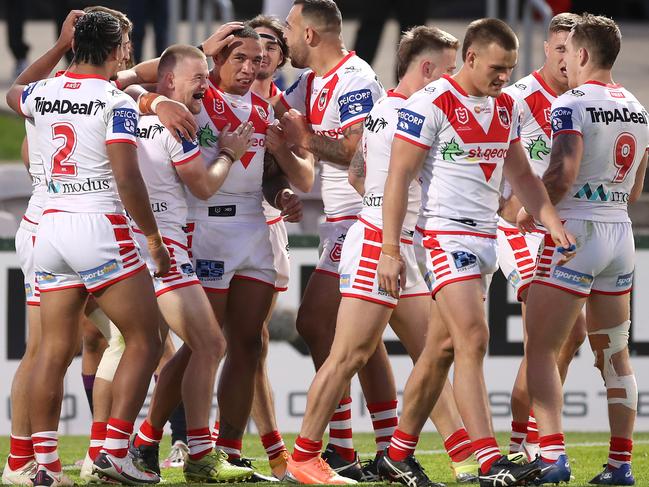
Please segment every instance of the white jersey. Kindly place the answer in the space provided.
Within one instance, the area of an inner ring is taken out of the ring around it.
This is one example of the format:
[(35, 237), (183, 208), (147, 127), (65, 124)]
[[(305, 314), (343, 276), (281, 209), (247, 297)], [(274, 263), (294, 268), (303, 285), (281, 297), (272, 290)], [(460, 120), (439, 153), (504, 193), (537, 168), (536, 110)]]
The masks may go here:
[(522, 78), (512, 85), (505, 88), (504, 92), (510, 95), (518, 102), (520, 117), (520, 133), (521, 143), (525, 151), (531, 167), (535, 174), (542, 177), (549, 165), (551, 148), (551, 129), (550, 120), (551, 104), (557, 98), (556, 94), (543, 79), (537, 70)]
[(627, 207), (628, 197), (634, 183), (638, 166), (649, 143), (649, 128), (647, 111), (630, 92), (618, 85), (607, 85), (593, 81), (589, 81), (575, 89), (570, 90), (555, 100), (552, 106), (551, 120), (554, 137), (562, 133), (576, 133), (583, 137), (583, 153), (577, 177), (572, 187), (557, 206), (560, 216), (565, 218), (606, 222), (629, 222)]
[[(363, 120), (372, 108), (375, 102), (385, 94), (371, 66), (350, 51), (331, 71), (320, 77), (310, 70), (305, 71), (294, 84), (281, 94), (280, 98), (287, 109), (293, 108), (305, 114), (307, 121), (314, 132), (335, 140), (343, 138), (343, 132), (349, 127)], [(321, 160), (321, 168), (322, 196), (325, 214), (329, 217), (338, 217), (356, 215), (361, 208), (361, 198), (348, 181), (348, 166), (336, 164), (329, 161)]]
[(188, 193), (189, 214), (188, 219), (193, 221), (202, 220), (218, 221), (211, 217), (223, 217), (223, 222), (263, 220), (262, 201), (262, 185), (265, 150), (265, 137), (267, 126), (274, 121), (274, 114), (271, 106), (267, 101), (250, 91), (242, 96), (225, 93), (211, 84), (204, 96), (201, 111), (197, 116), (199, 127), (198, 142), (207, 165), (212, 164), (219, 154), (218, 136), (225, 126), (230, 124), (230, 131), (238, 126), (249, 121), (253, 123), (252, 145), (242, 157), (232, 165), (226, 178), (220, 189), (206, 201), (201, 200)]
[(138, 155), (140, 170), (146, 185), (152, 209), (161, 232), (165, 233), (165, 229), (180, 231), (181, 227), (185, 226), (187, 221), (187, 208), (185, 188), (176, 171), (175, 167), (189, 162), (201, 154), (197, 141), (188, 141), (182, 138), (180, 143), (174, 139), (168, 129), (163, 126), (157, 115), (141, 116), (136, 134), (138, 138)]
[(40, 153), (37, 149), (37, 138), (35, 125), (33, 119), (25, 119), (25, 127), (28, 146), (29, 172), (32, 182), (32, 194), (23, 218), (31, 223), (38, 223), (47, 200), (48, 196), (43, 162)]
[[(363, 197), (363, 208), (358, 216), (382, 229), (382, 217), (383, 195), (389, 167), (392, 141), (397, 128), (398, 116), (398, 111), (407, 100), (405, 96), (390, 90), (385, 97), (377, 101), (365, 120), (362, 144), (365, 165), (365, 193)], [(421, 185), (416, 181), (412, 181), (409, 188), (407, 212), (403, 225), (403, 231), (412, 237), (417, 219), (417, 215), (421, 202)]]
[(138, 119), (138, 109), (133, 99), (114, 86), (107, 79), (94, 75), (82, 75), (66, 72), (61, 76), (32, 83), (24, 89), (21, 99), (20, 108), (24, 116), (34, 120), (36, 131), (36, 149), (43, 159), (49, 197), (45, 208), (78, 213), (123, 213), (123, 207), (118, 194), (106, 149), (108, 143), (128, 143), (136, 145), (136, 131)]
[(422, 203), (417, 226), (425, 230), (431, 230), (495, 235), (496, 231), (498, 202), (504, 161), (511, 143), (518, 141), (518, 109), (513, 98), (503, 92), (498, 98), (469, 96), (451, 77), (445, 75), (410, 97), (398, 114), (399, 120), (395, 136), (429, 151), (421, 172), (422, 188)]

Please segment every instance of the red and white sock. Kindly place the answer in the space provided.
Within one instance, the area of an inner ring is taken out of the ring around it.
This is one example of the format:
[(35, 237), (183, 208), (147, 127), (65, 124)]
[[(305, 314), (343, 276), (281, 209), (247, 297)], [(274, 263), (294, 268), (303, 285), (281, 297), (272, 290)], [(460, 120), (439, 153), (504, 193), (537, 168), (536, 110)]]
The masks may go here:
[(215, 443), (215, 448), (224, 451), (228, 456), (228, 460), (241, 458), (242, 440), (240, 439), (225, 439), (219, 436)]
[(58, 441), (58, 435), (56, 431), (45, 431), (32, 434), (32, 440), (36, 462), (40, 465), (53, 472), (61, 472), (62, 468), (57, 449)]
[(377, 453), (382, 453), (389, 444), (392, 436), (397, 428), (398, 422), (397, 407), (398, 403), (396, 399), (391, 401), (366, 404), (370, 413), (374, 430)]
[(209, 453), (213, 450), (213, 444), (209, 427), (207, 426), (202, 428), (187, 430), (186, 434), (188, 443), (189, 453), (189, 458), (194, 461), (199, 460)]
[(329, 442), (340, 456), (349, 462), (353, 462), (355, 458), (355, 454), (352, 437), (352, 417), (351, 413), (352, 401), (351, 397), (347, 397), (341, 400), (332, 417), (329, 423)]
[(560, 455), (565, 454), (565, 448), (564, 435), (561, 433), (554, 434), (543, 436), (539, 438), (540, 442), (541, 454), (542, 461), (548, 463), (554, 463), (558, 459)]
[(153, 427), (146, 419), (141, 425), (137, 433), (133, 443), (135, 447), (143, 446), (152, 446), (160, 443), (163, 435), (163, 430)]
[(473, 442), (473, 449), (474, 449), (476, 458), (480, 465), (481, 474), (486, 474), (490, 469), (493, 463), (500, 458), (501, 454), (496, 439), (493, 437), (485, 437), (477, 440)]
[(280, 455), (282, 451), (286, 451), (287, 449), (280, 433), (276, 430), (259, 437), (261, 440), (269, 460), (272, 460), (276, 458)]
[(608, 467), (612, 469), (620, 468), (624, 464), (630, 464), (631, 462), (633, 443), (632, 439), (630, 439), (619, 437), (611, 437), (608, 460)]
[(134, 425), (133, 423), (115, 418), (110, 418), (107, 427), (106, 437), (102, 451), (119, 458), (123, 458), (127, 455), (130, 435), (132, 434)]
[(467, 432), (465, 428), (460, 428), (446, 439), (444, 442), (444, 446), (452, 462), (462, 462), (471, 456), (473, 452), (473, 447)]
[(522, 443), (528, 433), (528, 422), (520, 422), (512, 421), (511, 426), (512, 427), (510, 440), (509, 453), (518, 453), (523, 451)]
[(220, 423), (218, 419), (217, 419), (214, 424), (212, 431), (212, 441), (215, 442), (217, 441), (219, 435), (220, 429)]
[(8, 458), (9, 469), (16, 471), (34, 459), (34, 449), (31, 437), (20, 437), (11, 435), (10, 440), (10, 452)]
[(414, 436), (403, 432), (397, 428), (392, 436), (388, 450), (388, 454), (389, 458), (395, 461), (402, 461), (411, 454), (414, 454), (419, 438), (419, 436)]
[(526, 441), (529, 444), (539, 444), (540, 440), (539, 439), (539, 435), (537, 423), (534, 414), (533, 410), (531, 410), (528, 419)]
[(93, 422), (91, 427), (90, 446), (89, 444), (88, 454), (89, 458), (93, 461), (95, 460), (103, 446), (106, 438), (107, 432), (107, 422)]
[(297, 462), (304, 462), (310, 460), (319, 456), (322, 449), (322, 441), (315, 441), (299, 436), (295, 440), (294, 450), (292, 454), (292, 459)]

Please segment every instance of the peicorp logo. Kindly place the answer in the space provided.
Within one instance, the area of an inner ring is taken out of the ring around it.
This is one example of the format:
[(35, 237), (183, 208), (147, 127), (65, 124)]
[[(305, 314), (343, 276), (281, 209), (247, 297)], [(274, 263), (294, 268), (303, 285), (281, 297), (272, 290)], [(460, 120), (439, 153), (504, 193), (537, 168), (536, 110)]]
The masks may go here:
[(424, 121), (424, 116), (406, 109), (400, 109), (398, 113), (398, 130), (414, 137), (420, 137)]
[(340, 119), (343, 123), (354, 116), (365, 113), (369, 113), (373, 106), (373, 101), (371, 91), (368, 89), (361, 89), (344, 94), (338, 98), (338, 102), (340, 115)]
[(551, 122), (553, 133), (558, 131), (565, 130), (573, 130), (572, 115), (572, 109), (565, 107), (559, 107), (552, 110), (551, 118)]
[(127, 108), (119, 108), (113, 110), (113, 133), (122, 133), (134, 136), (136, 135), (138, 116), (137, 112), (133, 109)]

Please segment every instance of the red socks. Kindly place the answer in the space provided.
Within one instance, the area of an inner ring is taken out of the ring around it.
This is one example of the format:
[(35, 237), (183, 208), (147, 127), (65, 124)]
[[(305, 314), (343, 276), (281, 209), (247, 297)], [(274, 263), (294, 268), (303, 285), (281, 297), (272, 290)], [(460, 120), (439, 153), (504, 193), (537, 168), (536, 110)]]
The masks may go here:
[(481, 474), (486, 474), (490, 469), (493, 463), (500, 458), (501, 454), (496, 439), (493, 437), (485, 437), (477, 440), (473, 442), (473, 449), (474, 449), (476, 458), (480, 465)]
[(314, 441), (298, 436), (296, 440), (292, 457), (295, 462), (302, 462), (310, 460), (319, 456), (322, 449), (322, 441)]
[(275, 430), (260, 437), (269, 460), (272, 460), (278, 457), (282, 452), (287, 450), (283, 440), (279, 432)]
[(35, 455), (31, 437), (20, 437), (11, 435), (10, 440), (10, 451), (8, 459), (9, 468), (16, 470), (21, 468), (29, 462), (33, 460)]
[(93, 462), (100, 452), (100, 451), (104, 445), (107, 433), (107, 427), (108, 423), (104, 422), (93, 422), (91, 428), (90, 445), (88, 451), (88, 455)]
[(447, 438), (444, 442), (444, 446), (452, 462), (460, 462), (466, 460), (473, 452), (473, 448), (467, 432), (465, 428), (461, 428)]
[(395, 461), (403, 461), (405, 458), (414, 453), (420, 436), (414, 436), (403, 432), (397, 428), (392, 436), (388, 450), (388, 454), (389, 458)]
[(62, 468), (57, 449), (58, 439), (58, 435), (56, 431), (45, 431), (32, 434), (32, 440), (36, 462), (40, 465), (53, 472), (61, 472)]
[(397, 400), (366, 404), (370, 413), (375, 434), (375, 438), (377, 453), (382, 453), (389, 444), (392, 436), (398, 425), (397, 406)]
[(329, 442), (340, 456), (349, 462), (353, 462), (355, 458), (355, 452), (353, 447), (352, 432), (352, 425), (351, 414), (352, 400), (350, 396), (341, 400), (332, 417), (329, 423), (330, 432), (329, 437)]
[(119, 458), (124, 458), (128, 452), (129, 439), (134, 427), (133, 423), (115, 418), (110, 418), (108, 423), (105, 442), (102, 450), (109, 454)]

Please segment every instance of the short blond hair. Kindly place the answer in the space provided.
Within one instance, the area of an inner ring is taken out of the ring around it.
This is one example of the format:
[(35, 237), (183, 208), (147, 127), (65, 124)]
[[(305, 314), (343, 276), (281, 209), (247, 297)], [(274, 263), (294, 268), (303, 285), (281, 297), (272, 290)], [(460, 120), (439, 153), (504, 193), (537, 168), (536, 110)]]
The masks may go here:
[(459, 47), (459, 41), (452, 35), (442, 30), (435, 27), (423, 26), (417, 26), (403, 33), (399, 42), (397, 58), (397, 76), (400, 80), (404, 75), (414, 58), (423, 52), (430, 51), (435, 51), (440, 52), (445, 49), (453, 49), (457, 50)]

